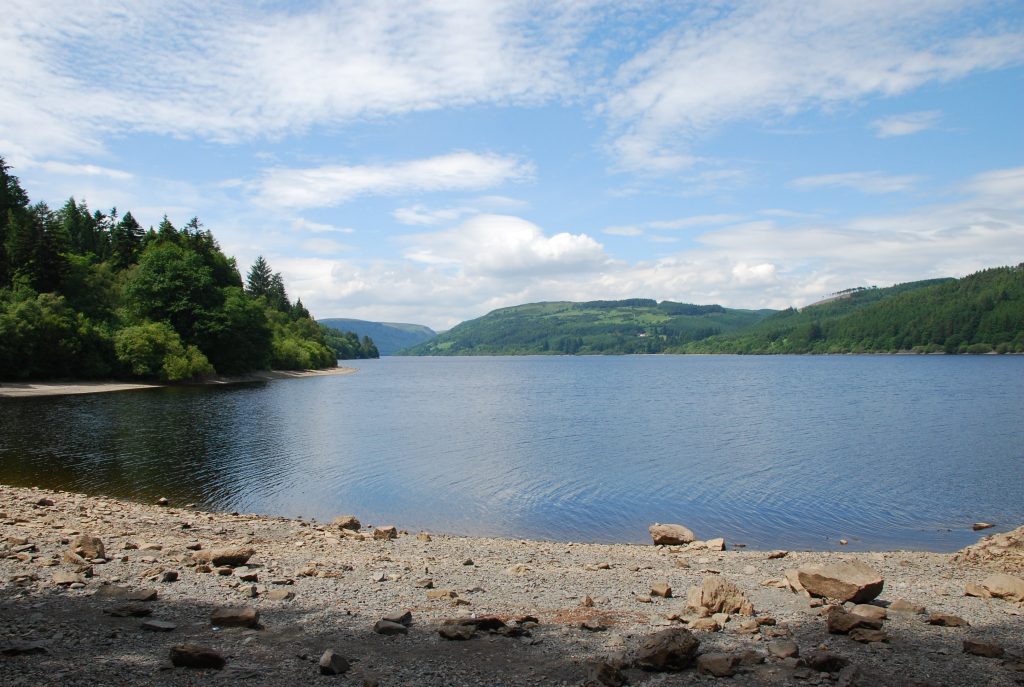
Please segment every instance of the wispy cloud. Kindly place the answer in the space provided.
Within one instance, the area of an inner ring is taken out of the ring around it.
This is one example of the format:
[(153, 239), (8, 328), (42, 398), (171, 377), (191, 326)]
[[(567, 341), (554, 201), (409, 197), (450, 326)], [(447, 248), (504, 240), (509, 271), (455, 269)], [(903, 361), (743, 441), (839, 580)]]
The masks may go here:
[(973, 72), (1000, 68), (1024, 61), (1024, 36), (1014, 27), (992, 29), (986, 34), (976, 33), (973, 22), (958, 23), (959, 13), (968, 11), (967, 5), (941, 0), (925, 3), (908, 0), (866, 0), (859, 2), (806, 3), (801, 0), (724, 4), (709, 12), (713, 18), (705, 23), (686, 21), (670, 28), (650, 47), (619, 68), (612, 93), (600, 110), (609, 117), (612, 137), (610, 148), (624, 167), (641, 171), (682, 169), (693, 165), (693, 142), (731, 122), (770, 119), (816, 108), (827, 108), (873, 96), (892, 97), (931, 82), (961, 78)]
[(942, 119), (942, 113), (938, 111), (920, 111), (888, 116), (876, 119), (870, 123), (878, 138), (884, 138), (910, 135), (933, 128)]
[(804, 190), (820, 188), (850, 188), (866, 194), (884, 194), (910, 191), (921, 181), (921, 177), (914, 175), (888, 175), (881, 172), (873, 171), (871, 172), (854, 172), (808, 176), (795, 179), (790, 183), (795, 188)]
[(331, 233), (352, 234), (355, 230), (349, 227), (338, 227), (329, 224), (313, 222), (302, 218), (298, 218), (293, 220), (291, 225), (294, 230), (315, 233)]
[(518, 158), (491, 154), (479, 154), (463, 151), (435, 157), (381, 165), (332, 165), (301, 169), (275, 168), (266, 170), (262, 179), (254, 185), (259, 200), (268, 205), (306, 208), (335, 206), (363, 195), (388, 195), (400, 193), (414, 193), (479, 190), (530, 179), (534, 171), (533, 165)]

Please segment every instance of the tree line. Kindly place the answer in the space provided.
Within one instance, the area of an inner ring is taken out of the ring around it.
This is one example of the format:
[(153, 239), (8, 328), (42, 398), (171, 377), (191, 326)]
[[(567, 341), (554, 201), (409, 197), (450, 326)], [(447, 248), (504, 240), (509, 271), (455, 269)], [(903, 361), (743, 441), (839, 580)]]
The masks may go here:
[(130, 213), (90, 211), (85, 202), (71, 198), (57, 211), (42, 202), (33, 203), (8, 165), (0, 157), (0, 379), (26, 379), (124, 377), (175, 381), (215, 374), (235, 374), (264, 369), (305, 369), (335, 367), (339, 358), (378, 357), (372, 341), (320, 327), (299, 300), (290, 302), (282, 277), (260, 256), (243, 281), (234, 258), (224, 255), (212, 233), (196, 217), (177, 229), (165, 215), (158, 227), (145, 230)]

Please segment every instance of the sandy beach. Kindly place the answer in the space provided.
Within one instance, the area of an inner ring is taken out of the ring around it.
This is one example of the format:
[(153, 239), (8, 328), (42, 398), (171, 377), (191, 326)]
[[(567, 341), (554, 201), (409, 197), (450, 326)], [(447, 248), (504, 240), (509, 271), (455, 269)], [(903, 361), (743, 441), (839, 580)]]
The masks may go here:
[(172, 385), (152, 383), (140, 383), (117, 381), (72, 381), (0, 382), (0, 398), (18, 398), (85, 394), (135, 390), (179, 385), (215, 385), (264, 381), (350, 374), (356, 372), (354, 368), (338, 367), (329, 369), (292, 371), (276, 370), (263, 371), (234, 376), (216, 376), (198, 381)]
[[(608, 545), (443, 536), (386, 529), (384, 522), (344, 531), (339, 525), (246, 514), (203, 512), (179, 504), (149, 505), (61, 492), (0, 486), (0, 683), (6, 685), (195, 684), (199, 683), (393, 685), (679, 685), (715, 683), (734, 685), (1024, 685), (1024, 610), (1020, 601), (992, 597), (982, 585), (999, 573), (1024, 576), (1024, 528), (989, 538), (966, 555), (900, 551), (863, 554), (714, 549), (719, 545)], [(861, 607), (793, 590), (786, 577), (807, 566), (849, 563), (857, 559), (885, 580), (881, 593)], [(650, 670), (650, 643), (685, 636), (699, 643), (689, 661), (666, 672)], [(170, 655), (183, 662), (181, 645), (198, 645), (218, 667), (175, 667)], [(715, 614), (705, 607), (709, 589), (730, 589), (737, 608)], [(860, 630), (836, 633), (838, 621), (867, 618)], [(321, 659), (340, 673), (322, 675)]]

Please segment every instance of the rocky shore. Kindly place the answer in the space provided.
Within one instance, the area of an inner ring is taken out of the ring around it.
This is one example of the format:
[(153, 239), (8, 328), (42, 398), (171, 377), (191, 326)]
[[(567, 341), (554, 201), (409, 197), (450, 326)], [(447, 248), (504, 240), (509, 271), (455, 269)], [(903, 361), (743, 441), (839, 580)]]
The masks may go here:
[(684, 531), (672, 545), (604, 545), (455, 537), (404, 532), (342, 518), (330, 524), (251, 515), (201, 512), (179, 504), (144, 505), (76, 494), (0, 486), (0, 685), (212, 684), (291, 685), (692, 685), (1020, 685), (1024, 678), (1024, 528), (991, 536), (957, 555), (900, 551), (863, 554), (731, 550), (719, 539), (691, 542)]

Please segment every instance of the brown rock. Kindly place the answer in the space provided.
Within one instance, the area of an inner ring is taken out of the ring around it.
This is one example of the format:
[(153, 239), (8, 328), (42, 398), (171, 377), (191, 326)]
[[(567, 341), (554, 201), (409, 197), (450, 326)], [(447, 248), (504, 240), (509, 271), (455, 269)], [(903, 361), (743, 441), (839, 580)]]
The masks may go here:
[(169, 652), (172, 664), (178, 667), (186, 667), (202, 669), (222, 669), (226, 662), (224, 657), (215, 650), (191, 644), (185, 644), (171, 647)]
[(602, 632), (607, 630), (607, 625), (597, 618), (591, 618), (580, 623), (580, 628), (592, 632)]
[(1000, 598), (1015, 602), (1024, 602), (1024, 579), (1003, 573), (998, 573), (990, 576), (981, 582), (981, 586), (990, 593), (992, 597)]
[(869, 604), (858, 604), (853, 607), (851, 612), (864, 617), (872, 618), (878, 620), (885, 620), (887, 617), (887, 613), (884, 607)]
[(623, 687), (628, 684), (629, 680), (619, 667), (606, 661), (603, 661), (590, 668), (589, 673), (590, 676), (587, 684), (598, 685), (605, 687)]
[(969, 654), (991, 658), (998, 658), (1003, 656), (1005, 652), (1003, 647), (996, 644), (980, 642), (969, 640), (963, 640), (963, 652)]
[(129, 603), (103, 610), (104, 613), (113, 617), (144, 617), (152, 614), (152, 608), (148, 606), (138, 603)]
[(844, 669), (849, 664), (849, 660), (842, 656), (827, 650), (821, 649), (817, 649), (809, 652), (804, 655), (803, 659), (806, 665), (814, 670), (821, 672), (836, 673)]
[(913, 603), (904, 599), (897, 599), (889, 605), (888, 609), (896, 612), (913, 614), (918, 615), (924, 615), (927, 611), (925, 607), (921, 605)]
[(157, 620), (147, 620), (140, 625), (141, 629), (156, 632), (169, 632), (176, 629), (176, 624), (167, 621)]
[(848, 635), (850, 639), (861, 643), (886, 642), (889, 640), (887, 633), (882, 630), (871, 629), (862, 627), (858, 627), (851, 630)]
[(695, 536), (693, 532), (684, 526), (676, 524), (662, 524), (656, 523), (649, 527), (649, 532), (655, 545), (674, 545), (687, 544), (695, 541)]
[(967, 627), (971, 624), (967, 620), (955, 615), (943, 613), (933, 613), (928, 619), (928, 623), (931, 625), (947, 627)]
[(879, 573), (862, 561), (855, 559), (844, 563), (815, 567), (800, 568), (797, 572), (799, 582), (811, 595), (858, 603), (862, 603), (872, 600), (880, 594), (884, 585), (884, 579)]
[(390, 540), (397, 539), (398, 535), (397, 527), (392, 526), (374, 528), (373, 535), (373, 539), (378, 540)]
[(229, 547), (216, 549), (202, 550), (193, 553), (191, 558), (198, 563), (206, 563), (211, 565), (216, 568), (225, 567), (238, 567), (246, 564), (251, 557), (255, 552), (252, 548), (242, 547)]
[(840, 607), (830, 607), (826, 614), (827, 628), (829, 633), (836, 634), (846, 634), (856, 628), (863, 628), (875, 630), (881, 629), (882, 621), (874, 618), (870, 618), (853, 613), (848, 613)]
[(406, 610), (404, 611), (396, 611), (383, 616), (382, 620), (403, 625), (408, 627), (412, 622), (412, 615), (411, 611)]
[(357, 517), (353, 515), (343, 515), (333, 519), (332, 524), (335, 527), (345, 530), (357, 531), (361, 528), (361, 524)]
[(770, 641), (767, 645), (767, 652), (771, 655), (781, 659), (799, 656), (799, 648), (795, 641), (788, 639), (777, 639)]
[(401, 634), (403, 635), (408, 633), (408, 628), (402, 624), (385, 620), (378, 620), (373, 627), (374, 632), (384, 635), (391, 636)]
[(653, 584), (649, 595), (665, 598), (670, 598), (672, 595), (672, 589), (667, 582)]
[(332, 649), (328, 648), (322, 655), (319, 661), (319, 672), (323, 675), (338, 675), (346, 673), (350, 667), (349, 662), (343, 657)]
[(425, 532), (417, 533), (416, 540), (426, 542), (431, 542), (432, 538), (430, 534)]
[(979, 584), (973, 583), (968, 583), (965, 587), (965, 596), (989, 599), (987, 598), (992, 598), (992, 594), (986, 589)]
[(735, 670), (740, 660), (739, 656), (723, 653), (709, 653), (698, 656), (697, 661), (697, 673), (711, 675), (715, 677), (730, 677), (735, 674)]
[(292, 590), (278, 589), (273, 589), (266, 593), (266, 598), (271, 601), (287, 601), (295, 598), (295, 594)]
[(714, 538), (706, 541), (705, 544), (705, 548), (711, 551), (723, 551), (726, 547), (724, 538)]
[(721, 628), (720, 624), (713, 618), (705, 617), (695, 619), (688, 624), (688, 627), (693, 630), (707, 632), (718, 632)]
[(52, 579), (53, 584), (60, 586), (64, 586), (78, 583), (80, 584), (84, 584), (84, 577), (80, 574), (58, 570), (54, 572)]
[(259, 622), (259, 613), (256, 609), (248, 607), (223, 607), (214, 610), (210, 618), (212, 625), (226, 627), (246, 627), (253, 628), (258, 626)]
[(87, 534), (80, 534), (73, 539), (71, 543), (71, 551), (76, 554), (86, 559), (90, 559), (105, 558), (105, 549), (102, 541), (97, 537)]
[(770, 560), (783, 558), (787, 556), (789, 552), (784, 550), (776, 550), (769, 553), (767, 557)]
[(168, 499), (164, 497), (161, 497), (157, 499), (156, 503), (158, 506), (167, 507), (171, 504), (170, 503)]
[(644, 641), (637, 651), (635, 658), (635, 663), (639, 668), (650, 671), (663, 672), (672, 672), (684, 670), (693, 664), (698, 651), (700, 642), (689, 630), (682, 628), (670, 628), (652, 635)]
[(475, 625), (442, 625), (438, 630), (438, 634), (444, 639), (452, 641), (465, 641), (471, 639), (475, 633), (476, 629)]
[(977, 531), (988, 529), (994, 527), (994, 524), (989, 523), (985, 522), (977, 522), (972, 524), (972, 530)]
[(736, 585), (724, 578), (717, 576), (708, 576), (703, 579), (701, 587), (700, 605), (713, 613), (730, 613), (751, 616), (755, 613), (751, 603), (743, 594)]

